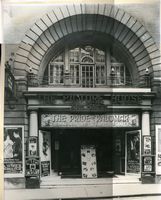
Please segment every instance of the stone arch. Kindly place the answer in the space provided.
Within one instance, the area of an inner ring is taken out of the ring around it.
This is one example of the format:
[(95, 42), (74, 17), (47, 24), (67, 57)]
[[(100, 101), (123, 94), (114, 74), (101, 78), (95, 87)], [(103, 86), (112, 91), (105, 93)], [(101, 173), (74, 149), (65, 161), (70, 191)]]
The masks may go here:
[(50, 56), (50, 50), (57, 46), (58, 42), (67, 36), (74, 33), (81, 33), (86, 31), (90, 31), (104, 33), (113, 37), (115, 41), (121, 43), (124, 48), (134, 60), (139, 76), (144, 75), (144, 71), (148, 66), (150, 74), (154, 77), (161, 74), (160, 65), (160, 53), (153, 39), (145, 28), (140, 22), (130, 15), (122, 10), (112, 5), (104, 4), (95, 4), (91, 5), (83, 4), (75, 4), (71, 5), (67, 5), (56, 7), (54, 7), (52, 11), (44, 16), (34, 24), (34, 26), (26, 33), (25, 37), (21, 43), (17, 52), (15, 62), (15, 74), (18, 70), (18, 73), (23, 75), (32, 67), (34, 73), (37, 74), (41, 71), (42, 62), (45, 66), (44, 58)]

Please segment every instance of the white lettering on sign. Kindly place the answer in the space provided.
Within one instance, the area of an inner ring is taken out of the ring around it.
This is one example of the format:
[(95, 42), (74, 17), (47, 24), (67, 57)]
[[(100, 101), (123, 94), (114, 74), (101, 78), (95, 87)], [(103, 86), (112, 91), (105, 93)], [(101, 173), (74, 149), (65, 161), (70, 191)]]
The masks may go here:
[(139, 125), (139, 116), (136, 114), (114, 114), (94, 115), (81, 115), (57, 114), (42, 114), (41, 117), (41, 127), (92, 127), (90, 128), (95, 127), (138, 127)]

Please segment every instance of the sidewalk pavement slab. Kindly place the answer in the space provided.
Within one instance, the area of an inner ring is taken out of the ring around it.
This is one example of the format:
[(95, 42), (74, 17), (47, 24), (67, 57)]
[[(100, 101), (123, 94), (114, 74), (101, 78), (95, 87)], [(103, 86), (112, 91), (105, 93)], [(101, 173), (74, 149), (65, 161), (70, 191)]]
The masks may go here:
[(144, 195), (156, 195), (160, 194), (161, 196), (161, 184), (110, 184), (107, 184), (103, 185), (90, 185), (62, 186), (56, 186), (49, 189), (48, 188), (42, 189), (10, 189), (4, 191), (4, 200), (45, 200), (43, 199), (49, 200), (58, 199), (81, 198), (93, 198), (98, 197), (102, 198), (109, 197), (114, 197)]

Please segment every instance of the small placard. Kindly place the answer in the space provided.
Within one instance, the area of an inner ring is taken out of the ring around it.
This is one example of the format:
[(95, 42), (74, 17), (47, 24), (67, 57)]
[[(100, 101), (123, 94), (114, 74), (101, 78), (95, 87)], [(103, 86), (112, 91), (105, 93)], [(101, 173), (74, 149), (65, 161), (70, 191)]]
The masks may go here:
[(143, 146), (143, 154), (146, 155), (151, 155), (151, 148), (152, 150), (151, 145), (151, 136), (143, 136), (143, 143), (144, 141)]
[(28, 156), (38, 156), (37, 145), (38, 147), (37, 142), (37, 137), (31, 136), (30, 135), (28, 142)]
[(41, 176), (49, 176), (50, 174), (50, 161), (42, 161), (41, 164)]
[(154, 171), (155, 167), (155, 157), (151, 155), (152, 156), (148, 155), (150, 156), (142, 156), (142, 173), (154, 173), (155, 169)]
[(39, 176), (40, 174), (40, 161), (39, 157), (26, 157), (26, 163), (25, 161), (26, 169), (26, 176), (30, 177), (33, 176)]

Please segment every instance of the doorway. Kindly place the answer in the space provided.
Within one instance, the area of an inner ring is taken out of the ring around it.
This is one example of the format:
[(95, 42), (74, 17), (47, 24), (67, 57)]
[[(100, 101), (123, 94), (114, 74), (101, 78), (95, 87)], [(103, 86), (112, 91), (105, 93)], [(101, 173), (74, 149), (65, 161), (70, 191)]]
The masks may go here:
[[(123, 130), (116, 129), (115, 131), (112, 129), (68, 129), (64, 130), (58, 129), (53, 131), (56, 134), (52, 134), (52, 167), (54, 171), (55, 171), (64, 178), (72, 178), (70, 177), (81, 178), (82, 176), (81, 153), (81, 146), (92, 146), (95, 148), (96, 152), (97, 173), (97, 177), (107, 177), (111, 175), (111, 173), (116, 173), (118, 174), (124, 172), (124, 163), (120, 161), (125, 157), (125, 142), (124, 144), (125, 135)], [(54, 145), (59, 142), (59, 150)]]

